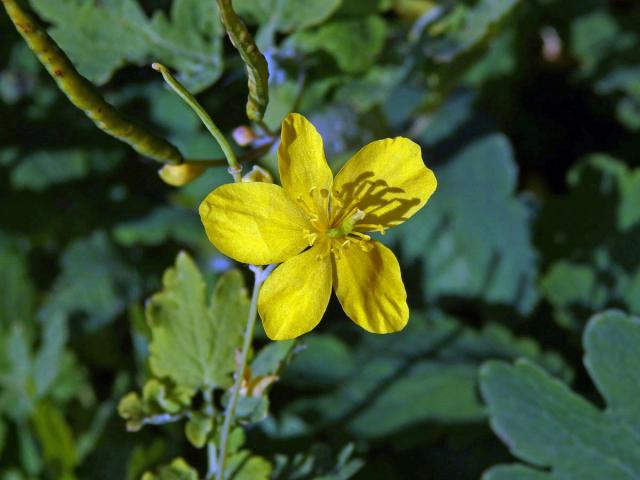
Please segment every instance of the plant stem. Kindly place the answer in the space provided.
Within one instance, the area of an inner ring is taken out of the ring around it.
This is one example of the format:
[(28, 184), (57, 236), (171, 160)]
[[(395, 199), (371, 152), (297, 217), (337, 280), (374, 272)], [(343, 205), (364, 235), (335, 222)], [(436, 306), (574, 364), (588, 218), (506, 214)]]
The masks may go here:
[(244, 336), (243, 346), (240, 359), (236, 373), (236, 377), (230, 399), (225, 411), (225, 420), (222, 429), (217, 466), (217, 473), (216, 480), (224, 480), (227, 444), (230, 432), (234, 419), (243, 378), (247, 363), (249, 351), (251, 347), (253, 338), (257, 315), (257, 303), (259, 291), (262, 284), (276, 265), (271, 265), (263, 269), (256, 266), (249, 266), (254, 273), (254, 283), (250, 307), (247, 324)]
[(207, 444), (208, 468), (206, 479), (213, 479), (215, 475), (218, 470), (217, 461), (217, 453), (215, 444), (211, 440)]
[(194, 111), (222, 149), (228, 163), (230, 172), (236, 182), (240, 181), (240, 173), (241, 169), (235, 153), (225, 137), (216, 125), (210, 116), (190, 92), (172, 76), (168, 69), (164, 65), (157, 63), (153, 63), (151, 68), (160, 72), (167, 83), (189, 106)]

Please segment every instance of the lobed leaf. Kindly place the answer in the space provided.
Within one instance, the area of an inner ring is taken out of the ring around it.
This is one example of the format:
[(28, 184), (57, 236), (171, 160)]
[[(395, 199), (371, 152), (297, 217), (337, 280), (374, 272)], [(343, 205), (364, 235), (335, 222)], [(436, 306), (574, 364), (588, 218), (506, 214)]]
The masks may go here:
[(154, 376), (170, 378), (176, 385), (196, 390), (200, 389), (227, 388), (233, 383), (231, 375), (235, 368), (235, 350), (241, 346), (244, 327), (248, 314), (249, 302), (242, 277), (238, 271), (231, 271), (221, 276), (209, 302), (206, 297), (206, 285), (193, 260), (183, 251), (177, 257), (175, 266), (165, 271), (163, 278), (163, 290), (151, 297), (146, 306), (146, 317), (152, 333), (150, 347), (150, 366)]
[(640, 319), (615, 311), (608, 311), (592, 318), (584, 332), (585, 365), (606, 403), (604, 411), (573, 392), (564, 384), (527, 360), (519, 360), (513, 365), (495, 361), (487, 362), (481, 370), (480, 381), (482, 395), (488, 405), (492, 427), (498, 436), (507, 444), (514, 455), (536, 467), (551, 469), (548, 473), (517, 467), (496, 467), (485, 474), (484, 479), (499, 479), (513, 473), (513, 478), (580, 480), (602, 479), (621, 480), (637, 478), (640, 473), (640, 453), (634, 446), (640, 433), (640, 414), (636, 403), (640, 393), (640, 381), (637, 366), (640, 361)]
[(389, 232), (389, 237), (397, 239), (407, 260), (420, 260), (422, 265), (422, 288), (426, 302), (432, 302), (442, 297), (480, 298), (491, 303), (512, 305), (522, 313), (530, 312), (537, 302), (536, 276), (538, 261), (532, 242), (529, 228), (532, 214), (529, 205), (515, 194), (518, 171), (513, 155), (513, 150), (506, 137), (499, 134), (490, 134), (477, 139), (458, 152), (444, 165), (434, 167), (439, 186), (429, 204), (404, 225)]

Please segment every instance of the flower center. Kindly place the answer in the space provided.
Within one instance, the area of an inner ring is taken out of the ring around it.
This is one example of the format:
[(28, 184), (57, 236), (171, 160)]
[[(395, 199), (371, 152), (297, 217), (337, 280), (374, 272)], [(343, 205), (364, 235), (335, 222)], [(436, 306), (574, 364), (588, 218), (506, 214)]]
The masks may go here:
[(350, 234), (353, 230), (357, 223), (365, 217), (365, 213), (357, 207), (351, 215), (341, 222), (339, 226), (332, 228), (327, 231), (327, 236), (331, 238), (338, 238), (346, 236)]

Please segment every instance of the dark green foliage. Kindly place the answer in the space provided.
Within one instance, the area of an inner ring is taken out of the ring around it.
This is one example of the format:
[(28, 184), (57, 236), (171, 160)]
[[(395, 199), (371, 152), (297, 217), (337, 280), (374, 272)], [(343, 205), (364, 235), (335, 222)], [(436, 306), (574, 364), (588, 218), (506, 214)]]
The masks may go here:
[(561, 382), (552, 378), (526, 360), (520, 360), (513, 366), (493, 361), (483, 365), (480, 376), (483, 395), (488, 404), (493, 429), (509, 446), (513, 454), (536, 467), (550, 467), (551, 473), (544, 474), (521, 467), (497, 467), (485, 474), (485, 479), (518, 478), (580, 479), (633, 479), (640, 475), (640, 455), (634, 445), (640, 426), (637, 399), (640, 394), (640, 385), (634, 379), (640, 359), (640, 319), (611, 310), (592, 318), (584, 332), (585, 366), (608, 406), (604, 412), (571, 391)]
[[(457, 480), (625, 480), (639, 477), (638, 440), (640, 270), (640, 8), (635, 1), (525, 0), (234, 0), (233, 5), (265, 58), (257, 55), (251, 42), (243, 43), (253, 81), (251, 119), (247, 119), (247, 67), (227, 38), (214, 0), (28, 0), (25, 4), (103, 97), (134, 122), (175, 144), (186, 159), (222, 159), (220, 148), (149, 64), (164, 62), (197, 97), (224, 133), (246, 124), (265, 143), (289, 110), (303, 113), (319, 128), (334, 172), (360, 147), (376, 138), (405, 136), (419, 143), (440, 184), (432, 199), (414, 218), (378, 238), (398, 253), (412, 317), (404, 333), (373, 337), (350, 323), (334, 299), (317, 331), (294, 342), (268, 343), (259, 329), (238, 406), (239, 428), (232, 430), (229, 452), (230, 480), (452, 479)], [(232, 179), (223, 167), (212, 168), (185, 188), (170, 188), (157, 177), (157, 165), (102, 132), (69, 102), (0, 10), (0, 480), (53, 479), (199, 479), (207, 472), (207, 443), (218, 439), (246, 316), (249, 275), (213, 249), (201, 228), (196, 208), (209, 190)], [(275, 149), (267, 150), (258, 162), (277, 176)], [(233, 145), (240, 156), (256, 147)]]

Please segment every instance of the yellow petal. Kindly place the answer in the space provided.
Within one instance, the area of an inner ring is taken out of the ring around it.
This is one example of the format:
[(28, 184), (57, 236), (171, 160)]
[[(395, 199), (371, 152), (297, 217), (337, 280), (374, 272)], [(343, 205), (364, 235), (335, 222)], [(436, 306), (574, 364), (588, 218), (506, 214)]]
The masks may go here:
[(204, 165), (195, 163), (182, 163), (184, 164), (175, 165), (165, 164), (158, 172), (158, 173), (162, 180), (169, 185), (178, 187), (185, 185), (199, 177), (208, 167)]
[(303, 232), (311, 228), (304, 211), (286, 196), (282, 188), (276, 185), (259, 182), (246, 183), (226, 184), (216, 189), (208, 195), (200, 205), (199, 212), (209, 240), (222, 253), (240, 262), (261, 265), (282, 262), (303, 250), (308, 244)]
[[(405, 137), (375, 141), (365, 146), (350, 159), (336, 176), (333, 186), (334, 192), (343, 204), (343, 212), (338, 208), (333, 217), (348, 214), (348, 210), (357, 207), (367, 214), (360, 224), (381, 226), (385, 228), (400, 224), (417, 212), (424, 205), (435, 190), (437, 184), (434, 174), (423, 162), (420, 146)], [(360, 230), (375, 230), (375, 227), (367, 227)]]
[(402, 281), (399, 264), (393, 252), (379, 242), (371, 241), (372, 250), (364, 252), (358, 244), (352, 243), (341, 251), (339, 255), (333, 257), (335, 264), (334, 284), (337, 296), (346, 314), (357, 324), (371, 333), (389, 333), (402, 330), (408, 321), (408, 307), (406, 301), (406, 292)]
[(332, 281), (332, 270), (327, 243), (320, 243), (283, 263), (268, 277), (260, 291), (258, 303), (259, 312), (268, 337), (273, 340), (283, 340), (297, 337), (312, 330), (320, 321), (327, 307), (331, 293)]
[(284, 120), (282, 124), (281, 141), (278, 151), (279, 169), (282, 185), (288, 195), (296, 201), (301, 202), (310, 214), (325, 218), (327, 209), (328, 195), (331, 188), (333, 176), (325, 158), (322, 138), (312, 124), (302, 115), (295, 113), (291, 113)]

